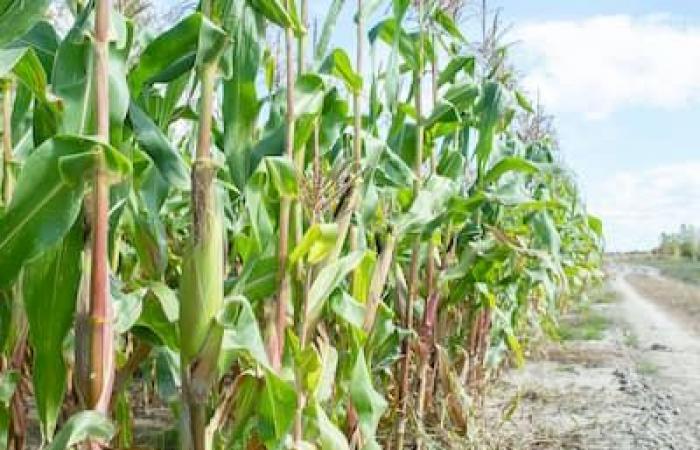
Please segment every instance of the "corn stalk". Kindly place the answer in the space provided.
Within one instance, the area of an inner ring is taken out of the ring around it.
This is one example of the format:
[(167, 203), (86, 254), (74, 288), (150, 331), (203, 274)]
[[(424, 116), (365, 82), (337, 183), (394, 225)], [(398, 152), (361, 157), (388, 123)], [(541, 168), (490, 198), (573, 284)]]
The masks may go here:
[[(421, 359), (418, 372), (420, 386), (418, 391), (417, 420), (422, 421), (425, 413), (426, 396), (434, 380), (433, 376), (429, 376), (428, 371), (433, 352), (434, 340), (434, 329), (439, 306), (439, 294), (436, 284), (436, 266), (435, 255), (436, 249), (434, 236), (431, 236), (428, 243), (427, 252), (427, 268), (426, 272), (427, 282), (427, 296), (420, 336)], [(438, 92), (437, 82), (438, 72), (438, 57), (435, 48), (436, 41), (433, 34), (433, 51), (431, 63), (431, 90), (432, 108), (435, 109)], [(436, 174), (437, 166), (437, 158), (435, 149), (431, 149), (430, 156), (430, 175)], [(418, 441), (418, 450), (422, 449), (422, 441)], [(431, 372), (434, 376), (435, 371)]]
[[(90, 307), (89, 311), (90, 323), (90, 384), (88, 394), (88, 406), (104, 414), (108, 413), (114, 375), (114, 343), (113, 316), (109, 280), (108, 244), (109, 212), (109, 182), (104, 156), (100, 151), (95, 169), (93, 182), (91, 248), (92, 267), (90, 273)], [(95, 91), (97, 134), (100, 140), (108, 144), (110, 138), (109, 109), (109, 44), (111, 0), (99, 0), (97, 4), (95, 14), (95, 34), (94, 51)]]
[[(418, 0), (417, 4), (419, 28), (419, 42), (416, 50), (417, 56), (417, 66), (414, 72), (414, 96), (416, 115), (416, 149), (415, 160), (413, 169), (415, 178), (413, 191), (415, 196), (418, 196), (422, 183), (422, 165), (424, 146), (424, 135), (422, 106), (423, 60), (423, 0)], [(410, 338), (405, 338), (403, 348), (399, 396), (400, 407), (397, 421), (396, 440), (396, 450), (404, 449), (405, 440), (411, 394), (412, 343)], [(406, 305), (404, 328), (411, 330), (414, 328), (414, 305), (419, 293), (419, 274), (421, 242), (420, 236), (416, 236), (413, 241), (410, 267), (409, 272), (408, 297)]]

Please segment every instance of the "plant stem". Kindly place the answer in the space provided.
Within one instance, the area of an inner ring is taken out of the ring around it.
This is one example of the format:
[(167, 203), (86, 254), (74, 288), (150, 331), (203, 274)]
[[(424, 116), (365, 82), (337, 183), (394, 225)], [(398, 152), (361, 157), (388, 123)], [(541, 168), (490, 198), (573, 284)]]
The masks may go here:
[(13, 88), (11, 80), (4, 80), (2, 83), (3, 105), (2, 109), (3, 125), (3, 138), (2, 142), (3, 148), (3, 175), (2, 198), (5, 208), (9, 205), (13, 192), (14, 185), (11, 166), (13, 158), (12, 151), (12, 125), (11, 121), (12, 109), (12, 94)]
[[(308, 326), (308, 293), (311, 281), (311, 274), (304, 271), (304, 264), (300, 261), (297, 265), (297, 279), (303, 283), (303, 302), (299, 336), (301, 348), (303, 349), (307, 346)], [(301, 446), (303, 439), (303, 413), (307, 400), (307, 394), (304, 390), (303, 383), (299, 382), (302, 378), (298, 375), (296, 379), (296, 388), (298, 393), (293, 435), (294, 441), (297, 446)], [(302, 202), (297, 200), (294, 204), (294, 215), (295, 241), (297, 245), (302, 241), (304, 232)], [(306, 71), (305, 62), (305, 53), (307, 42), (307, 34), (303, 33), (298, 40), (297, 62), (299, 75)], [(299, 174), (303, 177), (305, 166), (305, 148), (301, 148), (295, 157), (295, 165)], [(308, 0), (301, 0), (301, 19), (304, 27), (308, 29)]]
[(298, 68), (298, 73), (303, 74), (306, 70), (306, 49), (308, 42), (308, 0), (301, 0), (300, 8), (300, 12), (301, 20), (303, 25), (307, 31), (300, 36), (298, 40), (298, 52), (297, 56)]
[[(90, 322), (91, 328), (90, 351), (90, 383), (88, 395), (88, 406), (107, 415), (114, 376), (114, 342), (113, 317), (109, 281), (108, 248), (108, 226), (109, 192), (108, 179), (104, 155), (100, 152), (94, 173), (92, 225), (91, 243), (92, 247), (91, 251), (92, 263), (90, 285)], [(96, 6), (95, 23), (94, 55), (96, 90), (95, 95), (96, 107), (97, 137), (107, 144), (110, 138), (109, 121), (109, 91), (108, 87), (109, 65), (109, 58), (108, 54), (111, 0), (99, 0)]]
[[(280, 204), (279, 235), (278, 264), (278, 287), (274, 329), (268, 343), (268, 351), (273, 369), (280, 371), (285, 342), (285, 333), (287, 322), (287, 309), (291, 296), (291, 282), (287, 267), (290, 220), (292, 201), (286, 197), (282, 197)], [(293, 30), (286, 27), (285, 32), (286, 62), (286, 87), (287, 93), (286, 128), (285, 145), (287, 158), (294, 161), (295, 115), (294, 93), (295, 77), (293, 53), (294, 41)], [(291, 1), (287, 0), (286, 5), (289, 11), (292, 5)]]
[[(354, 129), (354, 159), (356, 180), (359, 180), (359, 175), (361, 171), (362, 143), (361, 133), (362, 131), (362, 103), (361, 95), (362, 89), (353, 93)], [(364, 31), (363, 8), (363, 0), (357, 0), (357, 28), (356, 26), (357, 38), (356, 72), (361, 78), (363, 74), (363, 50)]]
[[(414, 95), (416, 115), (416, 154), (414, 164), (414, 198), (417, 196), (422, 185), (421, 177), (424, 140), (422, 118), (422, 87), (423, 53), (423, 0), (418, 0), (419, 40), (417, 62), (417, 67), (414, 73)], [(410, 338), (406, 338), (403, 343), (403, 357), (401, 369), (401, 383), (399, 393), (399, 408), (396, 446), (397, 450), (403, 450), (408, 416), (408, 407), (410, 392), (412, 348)], [(420, 253), (421, 243), (420, 234), (414, 238), (409, 278), (408, 296), (405, 315), (406, 319), (405, 328), (410, 330), (414, 328), (413, 317), (413, 306), (418, 296), (418, 276), (420, 261)]]
[[(433, 350), (434, 338), (434, 330), (439, 301), (439, 294), (436, 289), (435, 268), (435, 246), (434, 239), (431, 237), (428, 244), (427, 257), (427, 299), (420, 339), (422, 348), (419, 375), (420, 384), (418, 396), (417, 417), (420, 422), (423, 419), (425, 410), (425, 403), (428, 386), (431, 377), (428, 377), (428, 370)], [(431, 75), (432, 107), (435, 108), (437, 95), (437, 56), (434, 50), (431, 62)], [(436, 174), (437, 162), (436, 153), (433, 147), (430, 152), (430, 161), (431, 175)], [(418, 450), (422, 449), (422, 441), (418, 441)], [(435, 40), (433, 37), (433, 45)]]

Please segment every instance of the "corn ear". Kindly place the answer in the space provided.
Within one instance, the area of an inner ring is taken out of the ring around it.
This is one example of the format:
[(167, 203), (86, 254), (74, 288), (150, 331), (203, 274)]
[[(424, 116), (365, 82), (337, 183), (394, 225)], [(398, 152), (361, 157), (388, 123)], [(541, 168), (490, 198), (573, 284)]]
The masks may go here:
[(216, 168), (209, 162), (197, 163), (193, 169), (193, 205), (195, 205), (193, 234), (189, 253), (185, 258), (181, 288), (180, 318), (181, 350), (184, 361), (192, 361), (202, 349), (208, 336), (216, 315), (222, 306), (224, 293), (223, 285), (224, 273), (224, 235), (222, 221), (222, 211), (217, 198), (213, 181)]

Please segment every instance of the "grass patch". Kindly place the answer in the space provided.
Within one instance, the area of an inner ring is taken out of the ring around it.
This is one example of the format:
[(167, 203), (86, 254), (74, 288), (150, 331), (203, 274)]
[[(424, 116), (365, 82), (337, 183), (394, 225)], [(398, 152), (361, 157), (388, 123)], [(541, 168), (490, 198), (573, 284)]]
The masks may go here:
[(605, 331), (610, 325), (610, 320), (602, 314), (595, 310), (587, 306), (582, 306), (579, 310), (562, 320), (559, 326), (559, 338), (564, 341), (577, 340), (601, 340)]
[(619, 299), (619, 293), (606, 284), (605, 287), (601, 288), (592, 294), (591, 293), (591, 298), (594, 303), (599, 304), (611, 304), (617, 302)]
[(554, 369), (558, 372), (567, 373), (578, 374), (577, 370), (575, 366), (570, 364), (566, 364), (564, 365), (559, 366)]
[(653, 375), (657, 373), (659, 369), (657, 365), (652, 362), (645, 360), (641, 360), (637, 365), (637, 372), (642, 375)]

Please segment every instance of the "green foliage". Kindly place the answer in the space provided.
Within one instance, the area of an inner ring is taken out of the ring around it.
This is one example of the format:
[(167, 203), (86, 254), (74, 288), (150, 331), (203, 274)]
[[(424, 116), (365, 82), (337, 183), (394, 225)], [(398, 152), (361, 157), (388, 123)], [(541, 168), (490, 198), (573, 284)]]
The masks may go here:
[(43, 16), (50, 3), (50, 0), (38, 0), (27, 2), (24, 0), (4, 0), (0, 2), (0, 27), (3, 31), (0, 41), (0, 47), (4, 46), (18, 38), (31, 29)]
[(59, 136), (46, 142), (36, 149), (25, 162), (26, 169), (21, 172), (13, 198), (4, 215), (0, 219), (0, 287), (6, 287), (16, 278), (24, 264), (57, 244), (73, 225), (79, 213), (84, 192), (84, 183), (89, 174), (93, 171), (98, 157), (104, 156), (113, 171), (122, 176), (129, 172), (130, 162), (116, 150), (93, 139), (74, 136)]
[(23, 279), (23, 295), (29, 330), (30, 342), (34, 351), (34, 357), (32, 374), (35, 398), (42, 425), (42, 434), (48, 441), (52, 439), (66, 388), (66, 376), (67, 368), (63, 358), (63, 344), (71, 328), (75, 312), (81, 272), (82, 233), (80, 227), (75, 226), (56, 247), (48, 250), (26, 267)]
[(99, 442), (107, 442), (115, 435), (115, 429), (112, 423), (102, 415), (93, 411), (85, 411), (76, 414), (69, 419), (53, 441), (46, 447), (46, 450), (68, 450), (77, 444), (89, 439)]
[[(478, 388), (507, 361), (522, 365), (532, 328), (551, 329), (561, 310), (601, 278), (603, 223), (587, 213), (573, 176), (561, 165), (553, 136), (524, 134), (518, 124), (538, 113), (505, 65), (475, 54), (461, 26), (439, 8), (429, 7), (416, 30), (415, 1), (368, 1), (355, 18), (374, 26), (360, 32), (384, 59), (360, 71), (347, 51), (333, 46), (334, 31), (345, 0), (333, 0), (310, 59), (289, 66), (302, 69), (283, 87), (281, 51), (266, 39), (271, 28), (292, 31), (300, 46), (309, 41), (294, 0), (209, 1), (155, 37), (114, 13), (109, 45), (110, 143), (96, 140), (93, 1), (78, 10), (71, 31), (62, 39), (41, 16), (46, 2), (36, 1), (21, 11), (14, 2), (0, 0), (0, 57), (0, 78), (14, 82), (12, 171), (18, 175), (11, 201), (0, 213), (0, 345), (6, 359), (17, 338), (18, 311), (26, 315), (33, 354), (34, 398), (48, 450), (66, 449), (89, 438), (111, 440), (116, 428), (97, 412), (79, 412), (54, 432), (71, 373), (80, 374), (85, 330), (75, 318), (91, 277), (87, 261), (93, 175), (104, 159), (109, 173), (109, 261), (119, 388), (114, 408), (120, 443), (127, 444), (134, 435), (130, 382), (152, 382), (159, 397), (179, 416), (179, 440), (206, 438), (207, 450), (238, 448), (281, 448), (294, 440), (299, 448), (349, 449), (355, 433), (367, 449), (391, 446), (381, 431), (402, 414), (399, 363), (417, 349), (405, 367), (416, 385), (422, 368), (435, 379), (434, 404), (421, 406), (444, 420), (446, 428), (464, 429), (471, 414), (477, 413)], [(0, 374), (0, 436), (6, 437), (9, 401), (18, 381), (18, 371)], [(435, 63), (435, 104), (416, 96), (429, 84), (419, 79)], [(78, 362), (62, 356), (74, 336)], [(461, 377), (455, 367), (467, 358), (474, 367)], [(362, 108), (351, 112), (349, 97)], [(408, 411), (417, 410), (410, 395)]]

